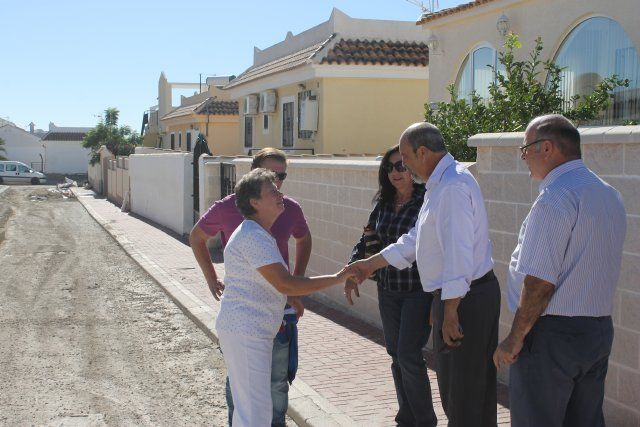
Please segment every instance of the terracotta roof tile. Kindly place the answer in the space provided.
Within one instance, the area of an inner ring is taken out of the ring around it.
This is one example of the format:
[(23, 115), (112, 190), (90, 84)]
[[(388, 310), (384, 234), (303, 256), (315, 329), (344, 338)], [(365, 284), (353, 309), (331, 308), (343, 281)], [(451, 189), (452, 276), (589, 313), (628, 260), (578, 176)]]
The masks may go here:
[(494, 1), (495, 0), (478, 0), (463, 4), (450, 8), (424, 15), (422, 17), (416, 24), (419, 25), (435, 20), (439, 18), (457, 13)]
[(193, 111), (197, 114), (226, 115), (239, 115), (239, 105), (237, 101), (225, 101), (217, 100), (214, 98), (210, 98), (207, 100)]
[[(425, 43), (411, 42), (401, 42), (362, 40), (355, 40), (341, 40), (326, 53), (319, 62), (323, 64), (332, 64), (391, 65), (414, 66), (428, 66), (428, 48)], [(250, 68), (226, 85), (225, 90), (248, 82), (281, 72), (287, 71), (301, 66), (307, 63), (316, 55), (320, 53), (322, 48), (335, 36), (331, 37), (321, 43), (316, 44), (262, 65)]]
[(226, 101), (218, 100), (214, 97), (210, 97), (203, 101), (198, 103), (179, 107), (163, 116), (160, 120), (164, 120), (177, 117), (188, 116), (192, 114), (206, 114), (217, 115), (239, 115), (238, 101)]
[(350, 39), (346, 40), (342, 39), (328, 51), (324, 58), (321, 60), (321, 64), (356, 65), (387, 65), (410, 66), (428, 66), (429, 56), (428, 48), (426, 43), (413, 42), (396, 42), (381, 40), (354, 40)]
[(160, 119), (163, 120), (169, 119), (171, 118), (184, 116), (191, 115), (193, 112), (201, 103), (197, 103), (199, 104), (193, 104), (185, 106), (178, 107), (174, 110), (168, 113)]
[(43, 136), (42, 141), (82, 141), (87, 134), (84, 132), (49, 132)]

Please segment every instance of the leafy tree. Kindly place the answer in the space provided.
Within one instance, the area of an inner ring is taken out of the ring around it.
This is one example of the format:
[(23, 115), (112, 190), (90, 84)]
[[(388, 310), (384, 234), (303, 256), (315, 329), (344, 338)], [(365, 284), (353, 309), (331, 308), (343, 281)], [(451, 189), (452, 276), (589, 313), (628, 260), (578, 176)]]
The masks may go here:
[(135, 151), (135, 147), (141, 145), (142, 138), (128, 126), (118, 126), (119, 111), (115, 108), (107, 108), (104, 113), (104, 120), (102, 120), (90, 131), (86, 135), (82, 143), (83, 147), (91, 149), (91, 157), (90, 162), (92, 165), (98, 162), (100, 158), (98, 151), (102, 145), (105, 145), (109, 151), (115, 155), (127, 156), (131, 154)]
[[(542, 114), (561, 113), (578, 124), (597, 118), (599, 114), (609, 107), (615, 88), (629, 85), (629, 81), (621, 79), (615, 75), (603, 79), (591, 94), (583, 97), (576, 95), (567, 102), (563, 99), (560, 87), (562, 69), (550, 60), (544, 61), (539, 60), (544, 44), (539, 36), (535, 41), (535, 46), (527, 61), (519, 61), (515, 59), (514, 51), (523, 47), (516, 34), (509, 34), (506, 39), (503, 52), (499, 52), (499, 60), (505, 70), (498, 71), (492, 67), (495, 82), (490, 85), (488, 99), (483, 99), (473, 91), (470, 102), (458, 98), (453, 84), (447, 88), (451, 98), (449, 102), (439, 102), (435, 108), (426, 103), (425, 119), (439, 128), (443, 133), (449, 152), (457, 159), (463, 161), (476, 161), (476, 148), (467, 146), (467, 138), (478, 133), (511, 132), (523, 131), (532, 119)], [(540, 79), (543, 70), (547, 77), (546, 83)]]
[[(5, 155), (6, 155), (5, 142), (1, 137), (0, 140), (0, 160), (8, 160)], [(3, 154), (4, 152), (4, 156)]]

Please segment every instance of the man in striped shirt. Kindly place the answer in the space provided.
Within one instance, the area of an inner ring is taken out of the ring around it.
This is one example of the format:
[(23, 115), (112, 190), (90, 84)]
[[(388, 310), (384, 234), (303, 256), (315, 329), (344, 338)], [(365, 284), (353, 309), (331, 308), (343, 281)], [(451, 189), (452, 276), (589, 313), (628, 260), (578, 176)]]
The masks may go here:
[(540, 180), (539, 194), (522, 225), (517, 244), (510, 263), (508, 287), (509, 308), (516, 313), (510, 333), (493, 354), (496, 367), (510, 363), (510, 393), (512, 425), (516, 427), (525, 426), (604, 426), (602, 408), (605, 378), (613, 339), (612, 311), (614, 295), (619, 275), (626, 228), (626, 216), (621, 194), (587, 168), (581, 159), (580, 135), (572, 123), (561, 115), (548, 115), (534, 119), (527, 127), (521, 151), (533, 179)]

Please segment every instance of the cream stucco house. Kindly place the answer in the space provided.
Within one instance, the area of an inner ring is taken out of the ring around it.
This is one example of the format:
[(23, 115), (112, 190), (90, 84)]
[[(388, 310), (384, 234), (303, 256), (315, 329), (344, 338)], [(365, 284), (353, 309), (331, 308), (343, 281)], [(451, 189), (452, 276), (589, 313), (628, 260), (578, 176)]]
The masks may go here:
[(284, 41), (262, 50), (255, 47), (253, 65), (223, 88), (232, 98), (240, 102), (240, 152), (247, 153), (266, 146), (276, 147), (300, 154), (321, 153), (351, 154), (379, 153), (397, 142), (398, 135), (411, 123), (422, 119), (428, 95), (428, 51), (424, 32), (412, 22), (354, 19), (335, 8), (328, 20), (295, 36), (289, 32)]
[(617, 88), (613, 105), (598, 124), (622, 124), (630, 120), (640, 120), (640, 62), (637, 49), (640, 45), (640, 27), (638, 23), (638, 0), (480, 0), (424, 15), (418, 23), (423, 29), (430, 48), (430, 64), (429, 94), (431, 102), (448, 100), (447, 85), (454, 84), (460, 97), (468, 96), (472, 89), (482, 96), (487, 94), (487, 89), (494, 76), (488, 65), (497, 65), (497, 53), (503, 46), (505, 34), (511, 31), (519, 35), (523, 47), (520, 51), (523, 60), (531, 50), (537, 37), (541, 37), (544, 44), (541, 59), (551, 59), (564, 68), (562, 88), (567, 103), (572, 95), (588, 93), (603, 78), (614, 74), (631, 80), (629, 88)]
[[(197, 138), (200, 133), (206, 137), (211, 152), (216, 155), (232, 155), (241, 153), (238, 149), (239, 144), (238, 119), (238, 103), (229, 98), (229, 94), (219, 89), (222, 85), (229, 82), (230, 77), (218, 77), (208, 78), (202, 83), (178, 83), (168, 82), (165, 74), (161, 73), (158, 84), (158, 105), (151, 108), (145, 115), (143, 125), (143, 145), (180, 151), (193, 151)], [(172, 106), (172, 89), (195, 89), (196, 94), (189, 97), (181, 96), (180, 103), (176, 108)]]

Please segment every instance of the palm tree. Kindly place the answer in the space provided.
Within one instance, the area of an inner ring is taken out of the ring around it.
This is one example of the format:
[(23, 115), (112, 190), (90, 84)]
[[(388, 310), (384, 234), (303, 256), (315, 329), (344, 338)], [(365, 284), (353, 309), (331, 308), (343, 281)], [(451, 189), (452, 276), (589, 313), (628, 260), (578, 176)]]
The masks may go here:
[(1, 138), (0, 139), (0, 160), (8, 160), (3, 154), (3, 153), (6, 154), (6, 150), (4, 146), (5, 145), (5, 141)]
[(104, 119), (99, 122), (94, 128), (87, 133), (82, 142), (83, 147), (91, 149), (91, 164), (95, 164), (99, 158), (98, 151), (101, 145), (105, 145), (109, 151), (115, 155), (127, 156), (133, 153), (136, 146), (141, 145), (141, 137), (134, 132), (129, 126), (118, 126), (119, 112), (118, 108), (107, 108), (104, 112)]
[(116, 127), (118, 122), (119, 116), (119, 110), (116, 108), (107, 108), (105, 111), (105, 125), (109, 127)]

